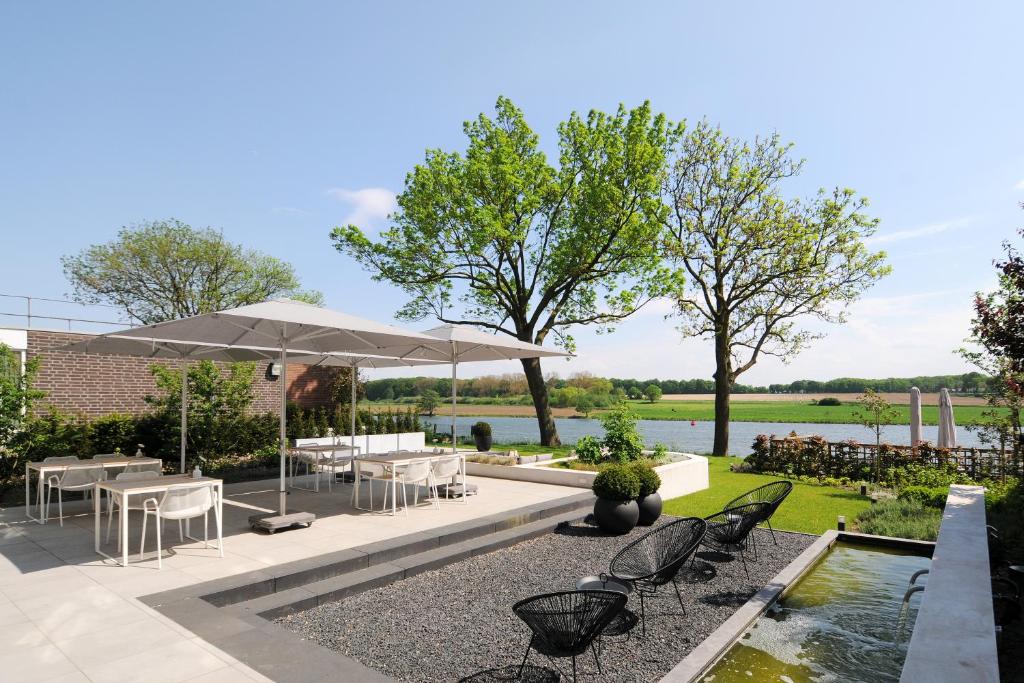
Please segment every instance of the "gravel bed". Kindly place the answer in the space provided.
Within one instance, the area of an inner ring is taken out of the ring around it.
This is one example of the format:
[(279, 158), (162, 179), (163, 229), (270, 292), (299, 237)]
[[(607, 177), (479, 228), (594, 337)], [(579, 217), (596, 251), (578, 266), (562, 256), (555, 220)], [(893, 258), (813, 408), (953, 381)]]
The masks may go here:
[[(518, 545), (457, 563), (339, 601), (279, 619), (277, 623), (310, 640), (349, 656), (376, 670), (403, 681), (494, 680), (513, 680), (529, 641), (529, 631), (510, 609), (520, 599), (541, 593), (573, 589), (576, 578), (605, 571), (616, 552), (648, 529), (640, 528), (623, 537), (609, 537), (583, 521)], [(682, 572), (680, 584), (687, 610), (684, 616), (671, 585), (646, 602), (647, 636), (641, 637), (639, 625), (629, 638), (605, 638), (601, 658), (602, 674), (598, 674), (591, 654), (576, 658), (581, 681), (657, 681), (816, 538), (810, 535), (776, 532), (777, 547), (768, 531), (758, 529), (757, 533), (758, 562), (748, 552), (749, 580), (739, 559), (708, 551), (699, 551), (694, 568)], [(524, 680), (557, 680), (555, 671), (570, 676), (570, 659), (550, 660), (534, 651)], [(626, 607), (640, 610), (632, 597)]]

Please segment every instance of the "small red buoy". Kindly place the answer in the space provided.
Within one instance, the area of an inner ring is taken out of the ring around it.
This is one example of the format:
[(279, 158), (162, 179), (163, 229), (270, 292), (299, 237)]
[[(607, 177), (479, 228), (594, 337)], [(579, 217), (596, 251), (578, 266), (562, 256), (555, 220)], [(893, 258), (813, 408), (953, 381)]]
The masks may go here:
[(690, 424), (692, 425), (690, 426), (696, 426), (696, 422), (695, 420), (691, 420)]

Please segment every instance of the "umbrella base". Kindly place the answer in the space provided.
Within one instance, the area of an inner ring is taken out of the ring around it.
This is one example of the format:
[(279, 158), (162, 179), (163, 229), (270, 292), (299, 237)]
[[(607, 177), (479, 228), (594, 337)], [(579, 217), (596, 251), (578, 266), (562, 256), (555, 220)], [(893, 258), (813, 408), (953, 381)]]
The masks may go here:
[(282, 515), (274, 514), (263, 514), (250, 516), (249, 521), (250, 525), (253, 530), (262, 530), (272, 534), (279, 530), (292, 528), (298, 526), (302, 526), (307, 527), (311, 526), (316, 517), (313, 513), (303, 512), (293, 512)]
[[(458, 498), (463, 497), (462, 484), (438, 484), (438, 496), (448, 498)], [(467, 483), (466, 488), (470, 496), (477, 494), (478, 488), (476, 484), (471, 483)]]

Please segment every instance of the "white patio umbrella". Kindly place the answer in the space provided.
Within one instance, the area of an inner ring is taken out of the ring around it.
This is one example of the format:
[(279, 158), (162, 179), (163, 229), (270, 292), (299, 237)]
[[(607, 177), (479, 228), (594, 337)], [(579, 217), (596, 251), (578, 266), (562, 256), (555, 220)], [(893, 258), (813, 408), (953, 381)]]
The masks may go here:
[(126, 356), (154, 359), (176, 359), (180, 361), (181, 377), (181, 407), (180, 470), (184, 474), (186, 460), (188, 395), (187, 384), (188, 364), (190, 360), (209, 360), (225, 362), (259, 361), (272, 360), (275, 353), (274, 349), (253, 349), (189, 343), (158, 341), (154, 339), (132, 338), (115, 335), (104, 335), (88, 340), (74, 343), (54, 350), (65, 352)]
[(910, 421), (910, 442), (912, 447), (918, 446), (921, 442), (922, 423), (921, 412), (921, 391), (916, 387), (912, 387), (910, 391), (910, 403), (909, 407)]
[(459, 363), (546, 357), (568, 357), (569, 353), (518, 340), (507, 335), (488, 333), (472, 327), (448, 324), (425, 330), (423, 334), (432, 338), (430, 342), (411, 345), (390, 347), (378, 350), (377, 354), (397, 357), (409, 360), (427, 360), (437, 362), (451, 363), (451, 374), (452, 436), (453, 452), (457, 451), (456, 440), (457, 369)]
[(941, 448), (953, 448), (957, 445), (955, 424), (952, 404), (948, 389), (944, 388), (940, 390), (939, 405), (939, 418), (937, 446)]
[(280, 386), (279, 454), (280, 468), (279, 510), (282, 517), (286, 514), (286, 408), (287, 360), (289, 355), (337, 353), (341, 352), (382, 355), (377, 349), (392, 346), (432, 343), (436, 340), (426, 335), (289, 299), (276, 299), (261, 303), (124, 330), (105, 335), (126, 338), (147, 339), (157, 342), (171, 342), (254, 349), (274, 348), (279, 355), (281, 367)]

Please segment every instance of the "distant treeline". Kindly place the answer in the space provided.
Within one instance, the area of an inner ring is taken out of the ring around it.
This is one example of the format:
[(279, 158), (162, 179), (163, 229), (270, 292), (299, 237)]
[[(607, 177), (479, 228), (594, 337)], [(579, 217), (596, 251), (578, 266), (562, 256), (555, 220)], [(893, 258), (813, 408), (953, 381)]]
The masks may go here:
[[(738, 384), (733, 387), (733, 394), (767, 393), (786, 394), (819, 393), (858, 393), (870, 388), (879, 392), (906, 392), (915, 385), (923, 392), (937, 392), (943, 387), (959, 393), (977, 393), (985, 390), (988, 378), (981, 373), (971, 372), (966, 374), (877, 379), (843, 378), (822, 381), (816, 380), (800, 380), (785, 384), (772, 384), (766, 387)], [(707, 379), (602, 379), (587, 373), (577, 373), (567, 378), (561, 378), (556, 375), (549, 376), (548, 383), (550, 390), (580, 389), (597, 395), (608, 394), (617, 389), (630, 398), (642, 398), (645, 386), (656, 384), (664, 394), (714, 394), (714, 381)], [(433, 391), (443, 397), (451, 393), (451, 380), (447, 378), (416, 377), (372, 380), (366, 383), (366, 398), (376, 401), (386, 401), (417, 397), (428, 391)], [(493, 398), (508, 398), (524, 396), (529, 393), (525, 378), (520, 372), (458, 380), (458, 394), (464, 397)]]

